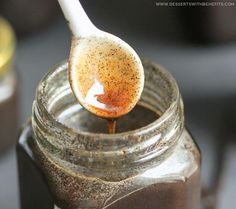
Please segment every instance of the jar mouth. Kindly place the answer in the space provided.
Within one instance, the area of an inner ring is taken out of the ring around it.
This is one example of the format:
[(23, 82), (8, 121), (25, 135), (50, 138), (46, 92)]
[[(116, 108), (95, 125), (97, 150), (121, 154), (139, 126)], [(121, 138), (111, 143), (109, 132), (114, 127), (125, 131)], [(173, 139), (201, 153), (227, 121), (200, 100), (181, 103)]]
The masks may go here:
[[(133, 136), (138, 133), (141, 134), (152, 129), (156, 126), (158, 126), (175, 111), (175, 107), (179, 104), (180, 96), (178, 86), (175, 80), (172, 75), (161, 66), (159, 65), (143, 59), (142, 62), (144, 66), (150, 66), (154, 69), (158, 69), (159, 73), (162, 77), (166, 79), (168, 83), (168, 87), (170, 94), (168, 97), (171, 97), (168, 99), (170, 105), (163, 111), (158, 111), (154, 110), (159, 116), (157, 119), (142, 127), (137, 129), (112, 134), (106, 133), (96, 133), (85, 131), (72, 129), (65, 124), (57, 120), (57, 118), (52, 115), (48, 109), (47, 104), (46, 106), (47, 101), (45, 101), (48, 97), (44, 97), (45, 91), (45, 83), (52, 79), (55, 75), (60, 73), (68, 68), (67, 62), (63, 62), (63, 63), (54, 68), (46, 74), (40, 82), (38, 86), (38, 90), (36, 93), (36, 98), (39, 107), (40, 105), (43, 109), (43, 111), (47, 113), (47, 117), (51, 119), (48, 120), (54, 120), (54, 124), (57, 126), (61, 126), (71, 132), (75, 132), (73, 133), (76, 134), (87, 136), (92, 139), (97, 139), (98, 134), (99, 138), (105, 138), (110, 140), (114, 140), (116, 138), (125, 138), (131, 135)], [(142, 104), (143, 102), (139, 100), (138, 104)], [(153, 109), (150, 105), (148, 108)], [(146, 106), (146, 104), (143, 105)]]

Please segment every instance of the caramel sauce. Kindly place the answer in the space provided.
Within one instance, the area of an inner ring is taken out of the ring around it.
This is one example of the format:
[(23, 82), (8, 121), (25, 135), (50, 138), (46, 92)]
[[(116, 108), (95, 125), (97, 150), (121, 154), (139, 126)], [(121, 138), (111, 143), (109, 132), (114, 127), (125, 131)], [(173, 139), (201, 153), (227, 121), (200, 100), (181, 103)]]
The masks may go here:
[(116, 124), (117, 120), (115, 119), (108, 119), (108, 133), (111, 134), (115, 133), (116, 131)]
[(88, 110), (99, 117), (109, 119), (109, 133), (114, 133), (116, 122), (112, 119), (115, 119), (130, 112), (136, 104), (140, 97), (143, 88), (144, 78), (141, 62), (124, 46), (105, 38), (101, 38), (91, 37), (92, 38), (78, 39), (73, 39), (72, 43), (70, 60), (69, 61), (69, 78), (72, 89), (79, 102)]

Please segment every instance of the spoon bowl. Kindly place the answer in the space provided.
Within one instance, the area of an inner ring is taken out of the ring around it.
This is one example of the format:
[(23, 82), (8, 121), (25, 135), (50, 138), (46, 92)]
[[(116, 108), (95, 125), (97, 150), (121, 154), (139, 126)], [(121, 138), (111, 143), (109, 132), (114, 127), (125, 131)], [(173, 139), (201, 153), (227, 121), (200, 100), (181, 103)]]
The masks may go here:
[(81, 104), (92, 113), (104, 118), (117, 118), (129, 112), (136, 104), (140, 98), (144, 83), (144, 77), (143, 68), (140, 60), (132, 48), (120, 39), (110, 34), (104, 34), (101, 36), (93, 36), (80, 39), (73, 39), (72, 44), (69, 62), (69, 79), (73, 92)]

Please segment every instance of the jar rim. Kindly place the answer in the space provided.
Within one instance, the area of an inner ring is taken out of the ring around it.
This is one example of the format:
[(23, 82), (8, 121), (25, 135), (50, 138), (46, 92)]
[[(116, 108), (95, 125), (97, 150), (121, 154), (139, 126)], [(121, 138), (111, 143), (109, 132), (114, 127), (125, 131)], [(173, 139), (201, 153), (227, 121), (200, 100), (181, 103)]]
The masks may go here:
[(157, 119), (150, 123), (140, 128), (134, 129), (135, 130), (126, 131), (118, 133), (111, 134), (107, 133), (95, 133), (86, 131), (76, 130), (69, 127), (67, 125), (60, 122), (55, 118), (52, 116), (43, 103), (41, 99), (38, 99), (41, 93), (39, 90), (41, 85), (42, 86), (45, 81), (51, 77), (54, 73), (58, 73), (68, 67), (68, 63), (64, 61), (60, 64), (56, 66), (43, 77), (39, 83), (38, 88), (36, 92), (36, 99), (40, 106), (41, 104), (43, 108), (47, 113), (47, 116), (51, 119), (56, 121), (53, 122), (59, 126), (62, 126), (70, 132), (72, 132), (75, 134), (79, 135), (88, 136), (92, 138), (90, 139), (97, 139), (97, 135), (99, 138), (112, 139), (116, 138), (127, 137), (130, 135), (134, 136), (136, 133), (141, 134), (147, 131), (149, 131), (162, 123), (173, 112), (176, 106), (179, 102), (181, 96), (180, 95), (178, 86), (176, 81), (171, 74), (165, 68), (158, 64), (152, 62), (145, 59), (141, 59), (143, 64), (148, 64), (157, 69), (166, 77), (171, 85), (172, 94), (171, 103), (169, 106)]

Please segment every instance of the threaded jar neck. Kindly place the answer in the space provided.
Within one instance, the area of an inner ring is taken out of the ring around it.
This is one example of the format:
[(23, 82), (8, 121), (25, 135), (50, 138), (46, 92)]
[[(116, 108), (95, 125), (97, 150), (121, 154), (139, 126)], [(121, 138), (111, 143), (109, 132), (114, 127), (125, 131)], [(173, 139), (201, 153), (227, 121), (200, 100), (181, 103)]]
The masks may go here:
[(143, 60), (143, 64), (145, 71), (145, 86), (139, 103), (160, 115), (160, 117), (143, 127), (130, 131), (115, 134), (95, 133), (87, 132), (75, 129), (68, 126), (67, 122), (60, 121), (60, 116), (78, 111), (82, 108), (75, 98), (71, 91), (67, 76), (67, 62), (51, 70), (41, 81), (38, 86), (35, 100), (33, 104), (32, 125), (35, 138), (37, 144), (44, 154), (62, 166), (75, 172), (79, 170), (88, 173), (92, 172), (97, 174), (100, 178), (110, 178), (111, 175), (114, 180), (121, 179), (135, 174), (157, 162), (161, 163), (168, 155), (176, 143), (182, 133), (184, 124), (183, 107), (182, 100), (176, 83), (172, 76), (164, 69), (160, 66)]

